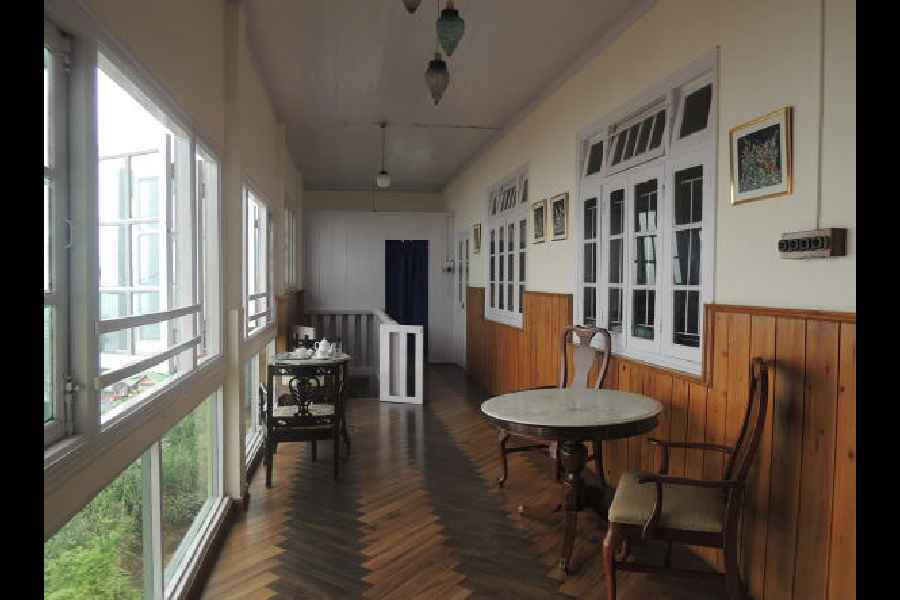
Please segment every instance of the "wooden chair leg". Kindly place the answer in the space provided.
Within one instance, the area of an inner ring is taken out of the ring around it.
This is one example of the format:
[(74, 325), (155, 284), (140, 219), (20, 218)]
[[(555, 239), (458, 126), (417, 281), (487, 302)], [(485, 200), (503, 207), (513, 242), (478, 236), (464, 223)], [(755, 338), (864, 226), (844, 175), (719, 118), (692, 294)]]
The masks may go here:
[(740, 574), (740, 567), (738, 561), (737, 534), (727, 535), (723, 550), (725, 561), (725, 574), (726, 588), (729, 600), (745, 600), (744, 589)]
[(265, 482), (266, 488), (271, 488), (272, 481), (273, 461), (273, 444), (266, 442), (264, 450), (265, 454), (264, 455), (265, 460), (266, 476)]
[(506, 447), (509, 438), (509, 434), (502, 430), (498, 430), (499, 447), (501, 460), (502, 474), (498, 479), (498, 485), (502, 488), (508, 477), (508, 467)]
[(338, 428), (335, 428), (334, 435), (334, 444), (333, 471), (333, 476), (335, 480), (338, 478), (338, 474), (340, 455), (340, 443), (341, 445), (340, 434)]
[(616, 576), (615, 572), (616, 564), (615, 554), (621, 538), (618, 530), (614, 523), (610, 523), (603, 544), (603, 558), (604, 572), (607, 589), (607, 600), (616, 600)]
[(311, 457), (312, 462), (317, 462), (317, 441), (316, 440), (308, 442), (308, 447)]

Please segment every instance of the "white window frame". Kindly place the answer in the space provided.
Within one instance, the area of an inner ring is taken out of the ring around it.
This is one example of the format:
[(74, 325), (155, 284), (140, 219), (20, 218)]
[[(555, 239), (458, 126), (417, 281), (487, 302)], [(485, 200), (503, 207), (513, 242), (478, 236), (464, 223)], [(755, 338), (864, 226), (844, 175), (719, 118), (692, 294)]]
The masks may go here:
[[(172, 418), (183, 418), (225, 384), (224, 348), (221, 342), (214, 356), (190, 372), (159, 387), (142, 400), (101, 425), (99, 375), (99, 337), (102, 332), (164, 321), (180, 314), (159, 313), (99, 321), (99, 227), (97, 131), (97, 73), (99, 52), (126, 76), (131, 87), (182, 130), (190, 142), (188, 153), (189, 172), (183, 173), (194, 205), (196, 201), (195, 172), (195, 147), (202, 144), (219, 166), (217, 190), (221, 190), (221, 161), (205, 142), (186, 114), (154, 77), (78, 3), (53, 3), (45, 7), (45, 17), (69, 35), (71, 54), (67, 111), (68, 189), (72, 198), (65, 236), (70, 255), (68, 288), (69, 318), (65, 342), (70, 349), (69, 366), (75, 390), (71, 395), (74, 417), (69, 435), (44, 448), (45, 539), (49, 538), (85, 503), (168, 432)], [(212, 529), (221, 527), (229, 500), (221, 497), (214, 513), (209, 514), (195, 543), (203, 548), (184, 565), (185, 572), (195, 573), (199, 560), (209, 547)], [(221, 256), (222, 204), (219, 192), (216, 201), (218, 297), (224, 297)], [(222, 412), (218, 411), (217, 471), (222, 474)], [(215, 330), (220, 341), (225, 337), (221, 310)], [(173, 310), (194, 313), (194, 306), (184, 306)]]
[[(244, 184), (242, 191), (242, 286), (243, 338), (248, 340), (270, 329), (273, 324), (272, 297), (272, 211), (269, 203), (257, 192), (257, 188), (248, 181)], [(250, 242), (248, 238), (248, 210), (252, 195), (253, 200), (260, 208), (265, 217), (264, 240), (256, 239), (257, 253), (255, 257), (254, 273), (258, 276), (261, 267), (265, 273), (265, 285), (263, 290), (250, 294), (248, 288), (249, 266), (247, 262), (248, 250)], [(265, 310), (249, 315), (249, 302), (265, 298)], [(265, 247), (265, 256), (260, 260), (259, 251), (260, 247)], [(260, 320), (263, 324), (257, 325)]]
[(292, 209), (285, 209), (284, 214), (284, 254), (285, 252), (284, 265), (285, 270), (284, 277), (284, 287), (288, 289), (296, 287), (296, 212)]
[[(524, 293), (520, 293), (520, 285), (527, 290), (528, 248), (528, 213), (530, 200), (528, 196), (528, 169), (526, 165), (487, 190), (486, 248), (483, 254), (487, 285), (485, 296), (485, 318), (500, 323), (519, 328), (523, 327)], [(508, 307), (509, 284), (513, 284), (513, 308)], [(495, 230), (495, 242), (496, 254), (491, 254), (490, 235)], [(525, 259), (525, 280), (520, 278), (520, 266), (523, 254)], [(521, 221), (525, 221), (525, 245), (521, 247)], [(494, 306), (491, 306), (491, 288), (492, 284), (496, 292)], [(508, 236), (511, 227), (515, 236), (511, 247)], [(513, 273), (508, 273), (510, 252), (512, 255)], [(496, 260), (493, 280), (490, 267), (496, 255)], [(500, 260), (503, 261), (504, 279), (500, 279)], [(500, 308), (500, 293), (503, 294), (503, 309)], [(500, 230), (502, 226), (503, 246), (500, 245)], [(513, 203), (510, 196), (514, 196)], [(508, 205), (504, 208), (505, 201)]]
[[(718, 51), (713, 51), (645, 92), (611, 115), (582, 130), (578, 137), (578, 159), (576, 171), (579, 182), (575, 229), (579, 244), (574, 315), (577, 322), (584, 322), (584, 202), (591, 197), (603, 198), (598, 211), (598, 270), (596, 290), (596, 321), (598, 326), (609, 327), (609, 289), (609, 285), (610, 196), (616, 189), (625, 189), (623, 251), (622, 332), (611, 332), (614, 353), (695, 375), (701, 374), (705, 342), (703, 328), (705, 305), (714, 299), (714, 261), (717, 159), (716, 155), (718, 76)], [(695, 348), (673, 343), (674, 317), (673, 313), (674, 291), (682, 288), (673, 283), (673, 247), (676, 227), (674, 223), (674, 178), (677, 171), (694, 166), (703, 166), (703, 209), (700, 240), (701, 247), (700, 276), (700, 294), (698, 322), (699, 346)], [(634, 198), (635, 185), (650, 178), (658, 178), (656, 249), (657, 253), (654, 336), (651, 341), (634, 336), (632, 330), (635, 265)], [(660, 155), (648, 159), (646, 153), (610, 168), (614, 149), (610, 139), (613, 134), (661, 107), (661, 97), (667, 105), (666, 124)], [(684, 100), (689, 94), (706, 85), (713, 85), (707, 128), (677, 140), (683, 119)], [(603, 168), (590, 176), (586, 174), (590, 147), (605, 136)], [(622, 123), (620, 128), (611, 127), (610, 123)]]
[(51, 52), (51, 63), (49, 71), (48, 126), (48, 159), (49, 165), (45, 166), (44, 180), (49, 186), (50, 221), (49, 226), (49, 248), (43, 248), (49, 255), (49, 289), (44, 290), (44, 306), (53, 308), (52, 327), (52, 361), (53, 417), (44, 424), (44, 444), (45, 448), (59, 440), (71, 429), (71, 411), (67, 411), (65, 385), (69, 370), (68, 349), (68, 311), (69, 301), (68, 248), (72, 238), (63, 243), (65, 235), (71, 236), (69, 215), (68, 160), (68, 123), (69, 101), (68, 95), (69, 81), (66, 64), (70, 59), (71, 48), (68, 39), (50, 22), (44, 20), (44, 47)]

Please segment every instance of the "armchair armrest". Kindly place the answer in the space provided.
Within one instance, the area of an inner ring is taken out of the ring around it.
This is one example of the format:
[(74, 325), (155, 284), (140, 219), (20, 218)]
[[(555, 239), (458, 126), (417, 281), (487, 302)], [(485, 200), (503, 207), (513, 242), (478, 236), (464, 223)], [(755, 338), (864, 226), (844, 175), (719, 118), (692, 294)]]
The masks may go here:
[(696, 449), (717, 451), (732, 455), (735, 452), (734, 448), (722, 445), (706, 443), (680, 442), (672, 442), (655, 438), (647, 438), (648, 443), (659, 447), (662, 452), (662, 459), (660, 464), (659, 473), (665, 476), (668, 472), (669, 460), (669, 448), (675, 448)]
[(678, 485), (687, 485), (696, 487), (730, 489), (735, 488), (741, 485), (737, 480), (702, 480), (642, 472), (638, 476), (638, 483), (642, 484), (651, 482), (655, 484), (656, 490), (656, 499), (650, 515), (642, 529), (642, 538), (647, 539), (652, 533), (658, 524), (663, 504), (663, 484)]

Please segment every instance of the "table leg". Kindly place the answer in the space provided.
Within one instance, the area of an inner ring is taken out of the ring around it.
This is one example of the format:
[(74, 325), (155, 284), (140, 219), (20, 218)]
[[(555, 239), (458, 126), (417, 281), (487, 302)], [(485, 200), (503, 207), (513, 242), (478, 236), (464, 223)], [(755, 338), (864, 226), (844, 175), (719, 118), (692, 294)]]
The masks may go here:
[(577, 528), (577, 512), (581, 509), (582, 481), (582, 471), (584, 467), (586, 458), (586, 450), (583, 444), (579, 442), (566, 440), (561, 442), (559, 450), (561, 458), (561, 463), (564, 471), (563, 480), (566, 489), (565, 496), (565, 520), (564, 533), (560, 563), (560, 567), (567, 575)]

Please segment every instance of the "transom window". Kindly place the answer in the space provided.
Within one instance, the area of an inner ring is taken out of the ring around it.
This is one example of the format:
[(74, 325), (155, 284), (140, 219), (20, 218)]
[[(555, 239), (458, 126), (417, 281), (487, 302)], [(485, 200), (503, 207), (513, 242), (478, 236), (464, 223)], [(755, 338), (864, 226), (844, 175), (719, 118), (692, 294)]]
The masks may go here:
[(701, 363), (703, 304), (712, 301), (712, 248), (714, 218), (715, 128), (713, 71), (694, 72), (685, 74), (677, 86), (656, 89), (633, 104), (646, 108), (619, 110), (625, 116), (601, 132), (584, 136), (581, 146), (580, 216), (580, 288), (577, 300), (581, 323), (607, 327), (613, 335), (613, 350), (621, 354), (699, 374)]
[(528, 177), (524, 169), (491, 188), (488, 195), (489, 216), (488, 221), (489, 246), (487, 255), (489, 280), (485, 311), (486, 316), (493, 320), (521, 327), (524, 297), (527, 281), (527, 243)]

